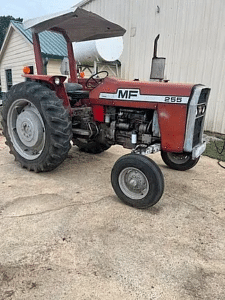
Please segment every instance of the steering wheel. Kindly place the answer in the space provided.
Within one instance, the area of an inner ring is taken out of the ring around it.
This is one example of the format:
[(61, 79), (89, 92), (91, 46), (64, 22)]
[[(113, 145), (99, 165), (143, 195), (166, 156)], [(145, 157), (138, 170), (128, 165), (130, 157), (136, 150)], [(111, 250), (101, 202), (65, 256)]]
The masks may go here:
[[(98, 72), (97, 72), (91, 76), (90, 76), (86, 82), (86, 87), (89, 88), (94, 88), (98, 86), (109, 74), (108, 71), (100, 71)], [(103, 73), (107, 74), (102, 78), (95, 79), (94, 77), (102, 73)]]

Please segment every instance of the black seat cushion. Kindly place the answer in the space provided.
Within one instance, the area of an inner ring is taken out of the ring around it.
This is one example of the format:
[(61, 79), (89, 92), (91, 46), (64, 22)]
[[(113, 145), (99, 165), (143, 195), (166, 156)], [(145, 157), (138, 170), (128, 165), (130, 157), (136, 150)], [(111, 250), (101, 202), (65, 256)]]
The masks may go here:
[(89, 91), (81, 90), (77, 90), (73, 92), (68, 92), (68, 95), (73, 99), (84, 99), (89, 98)]
[(83, 86), (81, 84), (77, 83), (65, 83), (65, 88), (67, 92), (68, 93), (72, 93), (78, 90), (82, 90), (83, 88)]
[(81, 84), (75, 83), (65, 83), (65, 88), (67, 93), (71, 98), (72, 101), (76, 101), (80, 99), (84, 99), (89, 98), (89, 91), (83, 90), (83, 86)]

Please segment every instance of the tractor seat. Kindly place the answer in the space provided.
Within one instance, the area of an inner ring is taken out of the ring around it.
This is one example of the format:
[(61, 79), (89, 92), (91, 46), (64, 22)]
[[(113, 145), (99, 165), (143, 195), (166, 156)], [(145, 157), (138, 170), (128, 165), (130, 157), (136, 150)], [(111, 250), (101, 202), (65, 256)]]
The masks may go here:
[(65, 88), (67, 92), (68, 93), (72, 93), (78, 90), (82, 90), (83, 88), (84, 87), (80, 84), (76, 83), (65, 83)]
[(89, 91), (83, 90), (83, 86), (81, 84), (75, 83), (65, 83), (65, 88), (67, 93), (71, 98), (72, 102), (77, 102), (77, 100), (84, 99), (90, 98), (89, 97)]

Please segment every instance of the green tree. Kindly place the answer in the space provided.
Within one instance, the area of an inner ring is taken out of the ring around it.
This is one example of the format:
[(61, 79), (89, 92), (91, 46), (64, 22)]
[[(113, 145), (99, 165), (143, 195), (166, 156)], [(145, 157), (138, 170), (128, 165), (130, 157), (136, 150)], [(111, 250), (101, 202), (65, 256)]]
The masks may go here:
[(15, 18), (11, 16), (0, 16), (0, 50), (3, 43), (10, 21), (13, 20), (22, 22), (24, 20), (20, 18)]

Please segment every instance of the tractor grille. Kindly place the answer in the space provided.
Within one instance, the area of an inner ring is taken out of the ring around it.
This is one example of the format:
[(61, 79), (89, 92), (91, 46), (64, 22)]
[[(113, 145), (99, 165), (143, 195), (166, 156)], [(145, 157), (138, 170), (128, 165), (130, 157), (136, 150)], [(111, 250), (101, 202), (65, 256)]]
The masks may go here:
[(203, 143), (202, 138), (204, 126), (204, 121), (206, 112), (208, 97), (209, 97), (210, 89), (200, 85), (198, 85), (193, 88), (193, 92), (188, 104), (188, 111), (186, 129), (185, 139), (184, 146), (184, 151), (188, 152), (192, 152), (193, 148), (198, 145), (200, 145)]
[(194, 147), (200, 143), (201, 143), (202, 134), (203, 130), (203, 124), (204, 116), (202, 116), (195, 120), (194, 133), (193, 138), (193, 142), (192, 147)]
[[(206, 112), (207, 102), (209, 95), (210, 89), (206, 88), (204, 88), (203, 90), (202, 88), (201, 94), (200, 94), (197, 106), (197, 110), (195, 122), (194, 127), (193, 140), (192, 147), (194, 147), (199, 144), (202, 143), (202, 137), (204, 126), (204, 121)], [(198, 113), (198, 108), (200, 109), (200, 113)], [(204, 112), (203, 110), (201, 114), (201, 109), (204, 109)]]
[(204, 90), (203, 88), (199, 98), (198, 104), (207, 103), (208, 98), (210, 90), (209, 88), (204, 88)]

